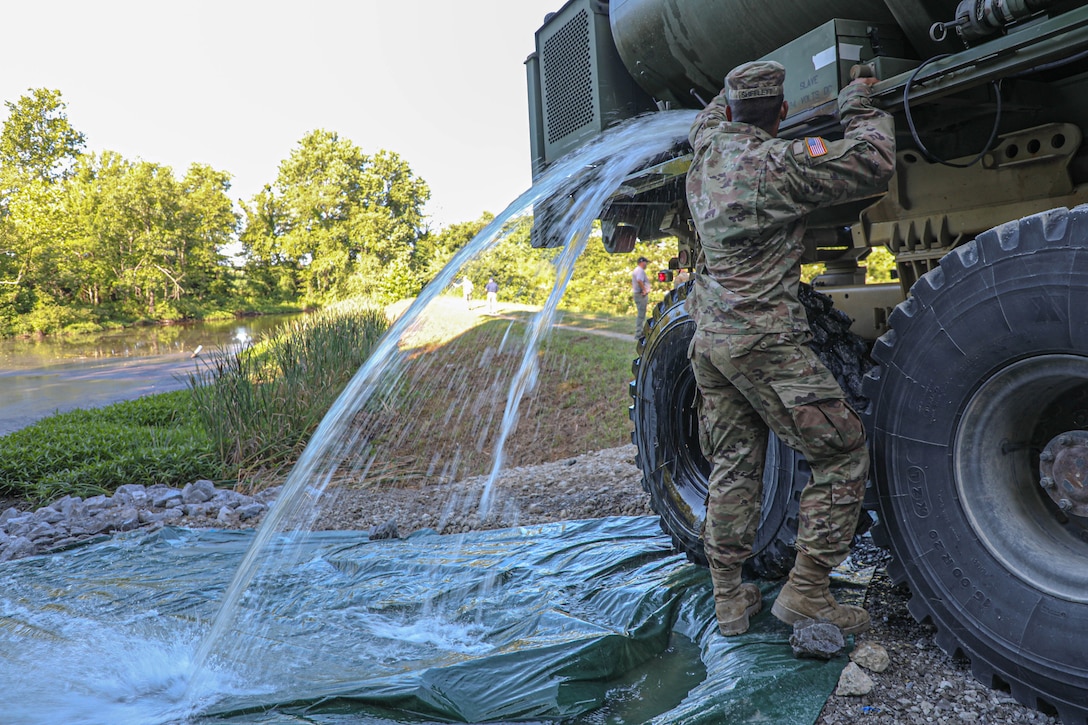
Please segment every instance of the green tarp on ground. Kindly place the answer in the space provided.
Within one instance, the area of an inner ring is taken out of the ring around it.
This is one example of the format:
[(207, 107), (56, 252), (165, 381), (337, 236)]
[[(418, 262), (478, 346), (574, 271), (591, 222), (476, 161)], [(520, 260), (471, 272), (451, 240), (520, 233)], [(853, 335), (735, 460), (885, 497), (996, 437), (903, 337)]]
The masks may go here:
[[(789, 630), (764, 611), (746, 636), (726, 639), (715, 632), (708, 574), (672, 552), (654, 517), (623, 517), (447, 536), (422, 531), (404, 540), (368, 541), (361, 532), (320, 532), (301, 537), (281, 536), (273, 545), (279, 566), (263, 569), (252, 582), (228, 631), (215, 645), (208, 667), (193, 675), (193, 657), (218, 610), (223, 593), (253, 536), (252, 532), (169, 529), (124, 535), (64, 552), (0, 565), (0, 709), (5, 723), (338, 723), (450, 722), (687, 723), (814, 723), (846, 661), (795, 660), (788, 644)], [(765, 585), (765, 604), (775, 590)]]

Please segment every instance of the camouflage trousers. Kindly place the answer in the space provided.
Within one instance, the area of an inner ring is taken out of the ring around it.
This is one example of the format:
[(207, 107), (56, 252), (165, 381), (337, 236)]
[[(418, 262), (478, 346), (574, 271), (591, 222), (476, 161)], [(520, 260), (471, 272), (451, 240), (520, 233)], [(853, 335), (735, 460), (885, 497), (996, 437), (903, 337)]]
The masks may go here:
[(703, 545), (714, 568), (732, 568), (750, 557), (761, 512), (763, 467), (769, 430), (806, 457), (812, 475), (800, 498), (797, 548), (824, 566), (834, 567), (846, 558), (856, 526), (870, 465), (863, 426), (856, 413), (850, 408), (838, 383), (798, 334), (731, 335), (696, 331), (688, 352), (700, 392), (699, 417), (701, 446), (713, 469), (710, 477)]

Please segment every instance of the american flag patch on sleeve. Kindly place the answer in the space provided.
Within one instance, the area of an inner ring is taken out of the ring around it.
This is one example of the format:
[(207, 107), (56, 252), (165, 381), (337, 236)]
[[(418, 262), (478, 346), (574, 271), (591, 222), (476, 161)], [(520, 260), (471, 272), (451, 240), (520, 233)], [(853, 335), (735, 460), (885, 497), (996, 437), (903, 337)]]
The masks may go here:
[(806, 147), (809, 156), (814, 158), (828, 154), (828, 150), (823, 139), (819, 137), (806, 137)]

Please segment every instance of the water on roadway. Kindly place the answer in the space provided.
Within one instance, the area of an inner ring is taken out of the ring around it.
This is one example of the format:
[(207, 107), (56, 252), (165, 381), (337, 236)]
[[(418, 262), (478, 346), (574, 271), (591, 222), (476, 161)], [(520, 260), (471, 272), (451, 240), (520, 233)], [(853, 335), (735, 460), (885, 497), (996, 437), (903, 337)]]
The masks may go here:
[(234, 320), (134, 328), (99, 335), (0, 340), (0, 435), (11, 433), (52, 414), (82, 408), (99, 407), (152, 394), (185, 388), (187, 373), (197, 370), (204, 354), (216, 350), (235, 349), (295, 317), (278, 315)]

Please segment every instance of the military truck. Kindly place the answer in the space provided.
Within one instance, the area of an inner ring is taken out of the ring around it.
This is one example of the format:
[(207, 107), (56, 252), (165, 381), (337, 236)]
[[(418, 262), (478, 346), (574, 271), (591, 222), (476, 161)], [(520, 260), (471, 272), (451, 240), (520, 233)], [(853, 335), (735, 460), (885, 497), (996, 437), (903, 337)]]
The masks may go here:
[[(873, 461), (868, 502), (875, 520), (872, 536), (892, 552), (891, 577), (911, 586), (910, 613), (935, 625), (944, 650), (969, 657), (976, 677), (1068, 722), (1085, 723), (1088, 712), (1088, 262), (1088, 154), (1088, 9), (1084, 0), (774, 0), (571, 0), (546, 18), (527, 61), (533, 177), (615, 125), (638, 115), (701, 107), (720, 90), (726, 72), (741, 63), (766, 57), (786, 66), (789, 113), (779, 135), (799, 138), (841, 134), (834, 98), (853, 73), (875, 74), (874, 102), (896, 116), (897, 170), (885, 193), (815, 213), (809, 223), (807, 260), (824, 265), (807, 304), (818, 350), (846, 388), (866, 421)], [(637, 348), (630, 413), (645, 487), (677, 547), (700, 560), (708, 465), (700, 450), (695, 413), (696, 389), (685, 354), (694, 326), (682, 307), (687, 288), (681, 284), (658, 303)], [(697, 242), (683, 192), (692, 149), (681, 142), (625, 181), (600, 212), (603, 243), (611, 253), (630, 252), (637, 240), (677, 239), (671, 270), (693, 270)], [(765, 577), (788, 570), (798, 495), (808, 476), (804, 459), (772, 436), (754, 569)], [(881, 246), (892, 253), (896, 278), (891, 284), (864, 284), (867, 256)]]

